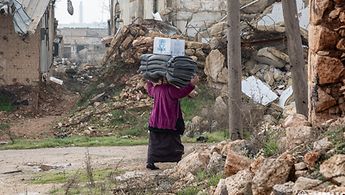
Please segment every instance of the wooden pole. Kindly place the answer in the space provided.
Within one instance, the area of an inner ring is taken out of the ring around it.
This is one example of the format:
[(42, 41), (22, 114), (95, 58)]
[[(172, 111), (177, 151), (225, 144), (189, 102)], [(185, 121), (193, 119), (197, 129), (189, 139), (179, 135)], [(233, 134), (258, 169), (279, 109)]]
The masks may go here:
[(144, 13), (145, 15), (144, 10), (144, 0), (138, 0), (138, 17), (144, 19)]
[(114, 21), (115, 17), (114, 19), (114, 0), (111, 0), (110, 5), (110, 35), (114, 35), (115, 34), (114, 30), (115, 32), (114, 28), (115, 30), (114, 25), (115, 27)]
[(229, 98), (228, 102), (229, 106), (229, 132), (232, 140), (242, 139), (243, 135), (241, 115), (241, 82), (242, 78), (241, 57), (241, 48), (240, 25), (240, 5), (239, 0), (227, 0), (227, 9), (228, 31), (227, 38), (228, 42), (227, 51), (228, 76), (229, 76), (228, 86), (229, 92)]
[(305, 68), (305, 63), (303, 55), (302, 41), (301, 39), (299, 21), (297, 11), (296, 0), (282, 0), (283, 12), (286, 29), (288, 47), (288, 51), (290, 60), (292, 77), (292, 85), (294, 93), (294, 97), (296, 104), (296, 109), (297, 113), (302, 114), (308, 117), (308, 95), (307, 80), (307, 76)]

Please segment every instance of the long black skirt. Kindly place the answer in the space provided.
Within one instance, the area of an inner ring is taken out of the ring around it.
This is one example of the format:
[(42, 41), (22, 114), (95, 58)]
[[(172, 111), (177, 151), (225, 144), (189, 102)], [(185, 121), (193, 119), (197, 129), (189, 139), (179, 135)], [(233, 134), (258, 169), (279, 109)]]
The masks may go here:
[(180, 134), (176, 133), (172, 133), (172, 132), (168, 130), (166, 131), (150, 131), (149, 136), (148, 153), (148, 157), (147, 162), (149, 163), (162, 162), (178, 162), (181, 160), (182, 156), (184, 153), (184, 147), (181, 142), (181, 139)]

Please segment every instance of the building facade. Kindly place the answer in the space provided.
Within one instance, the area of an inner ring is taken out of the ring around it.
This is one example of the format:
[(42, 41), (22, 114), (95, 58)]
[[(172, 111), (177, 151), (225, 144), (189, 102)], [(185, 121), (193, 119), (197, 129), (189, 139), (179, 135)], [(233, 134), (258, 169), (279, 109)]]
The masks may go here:
[(103, 56), (105, 51), (105, 47), (101, 41), (103, 37), (107, 36), (108, 30), (99, 28), (62, 28), (58, 30), (58, 35), (64, 38), (63, 39), (62, 58), (67, 58), (72, 61), (76, 62), (85, 63), (97, 63)]
[[(47, 72), (53, 61), (53, 42), (55, 35), (55, 26), (53, 1), (48, 0), (38, 1), (40, 0), (21, 1), (17, 1), (13, 4), (9, 1), (0, 1), (0, 86), (15, 85), (37, 85), (41, 78), (41, 75)], [(10, 8), (13, 9), (13, 5), (18, 8), (15, 12), (11, 12)], [(20, 14), (18, 18), (16, 14)], [(26, 20), (22, 18), (28, 18)]]
[(111, 6), (110, 14), (112, 18), (109, 23), (112, 30), (112, 34), (115, 34), (116, 32), (121, 26), (130, 24), (137, 18), (150, 19), (154, 19), (153, 14), (159, 12), (161, 16), (164, 19), (170, 22), (184, 33), (190, 36), (195, 36), (210, 25), (222, 19), (226, 14), (226, 1), (224, 0), (217, 1), (209, 0), (159, 0), (111, 0)]

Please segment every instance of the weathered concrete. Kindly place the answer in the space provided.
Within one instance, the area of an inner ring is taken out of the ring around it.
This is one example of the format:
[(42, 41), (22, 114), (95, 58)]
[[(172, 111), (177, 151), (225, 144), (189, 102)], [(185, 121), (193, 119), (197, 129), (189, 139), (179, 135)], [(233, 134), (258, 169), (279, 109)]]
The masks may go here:
[(34, 34), (27, 37), (23, 40), (14, 30), (12, 18), (8, 16), (0, 16), (0, 85), (12, 85), (16, 84), (27, 85), (33, 85), (39, 81), (39, 68), (40, 63), (39, 59), (40, 49), (40, 40), (39, 31)]

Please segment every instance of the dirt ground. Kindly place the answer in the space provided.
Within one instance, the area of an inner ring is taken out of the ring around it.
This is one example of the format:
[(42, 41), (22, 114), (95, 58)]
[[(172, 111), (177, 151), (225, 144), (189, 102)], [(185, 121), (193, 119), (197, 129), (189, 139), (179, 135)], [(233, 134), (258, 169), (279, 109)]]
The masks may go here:
[[(26, 93), (23, 95), (17, 92), (16, 93), (17, 88), (13, 89), (6, 89), (16, 94), (16, 101), (30, 100), (28, 105), (20, 105), (12, 112), (0, 112), (0, 123), (4, 123), (10, 126), (9, 132), (16, 138), (23, 138), (36, 139), (45, 138), (53, 136), (53, 132), (52, 129), (53, 125), (57, 124), (58, 120), (67, 114), (74, 106), (80, 97), (78, 94), (71, 92), (56, 84), (52, 84), (46, 85), (39, 86), (38, 103), (38, 107), (35, 108), (32, 98), (35, 94), (35, 90), (31, 88), (25, 88)], [(9, 135), (5, 134), (0, 134), (0, 141), (9, 141)]]
[[(101, 168), (110, 167), (116, 169), (132, 171), (141, 171), (150, 174), (159, 174), (162, 170), (173, 167), (176, 163), (171, 163), (157, 164), (161, 169), (157, 171), (150, 171), (145, 168), (145, 163), (147, 152), (147, 146), (127, 146), (123, 147), (103, 147), (81, 148), (83, 147), (65, 148), (33, 149), (31, 150), (10, 150), (0, 151), (0, 195), (16, 195), (21, 194), (26, 195), (47, 194), (51, 190), (61, 187), (61, 184), (57, 185), (55, 184), (39, 185), (31, 184), (30, 180), (34, 175), (39, 173), (41, 164), (51, 167), (55, 167), (54, 170), (77, 170), (85, 167), (85, 156), (88, 150), (91, 158), (91, 164), (93, 168)], [(187, 154), (193, 150), (197, 145), (191, 144), (185, 144), (185, 153)]]

